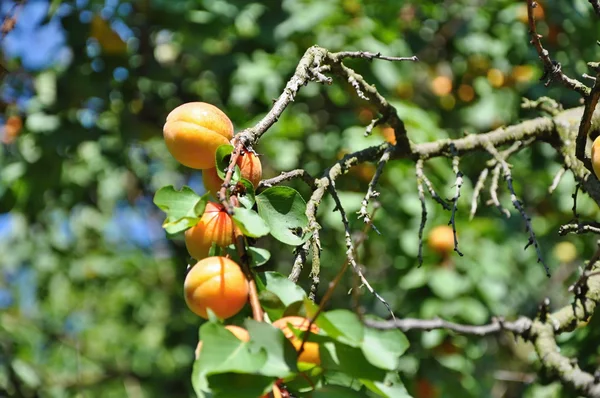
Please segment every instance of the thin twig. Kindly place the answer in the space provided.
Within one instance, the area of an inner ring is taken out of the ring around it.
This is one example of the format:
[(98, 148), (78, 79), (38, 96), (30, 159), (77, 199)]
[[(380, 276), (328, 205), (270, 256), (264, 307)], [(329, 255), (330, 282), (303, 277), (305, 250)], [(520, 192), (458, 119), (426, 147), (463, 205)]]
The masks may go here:
[(563, 236), (569, 233), (581, 234), (588, 233), (600, 234), (600, 223), (594, 222), (588, 223), (578, 223), (568, 224), (562, 225), (559, 229), (559, 235)]
[(484, 187), (486, 181), (489, 173), (489, 168), (484, 168), (480, 174), (475, 185), (472, 198), (470, 216), (470, 220), (473, 219), (477, 210), (480, 193)]
[[(370, 198), (375, 198), (379, 196), (379, 192), (375, 191), (375, 188), (382, 173), (386, 164), (390, 158), (391, 154), (395, 148), (390, 145), (384, 152), (379, 161), (375, 172), (369, 184), (367, 192), (363, 200), (362, 200), (360, 209), (358, 212), (358, 219), (362, 218), (366, 224), (372, 224), (372, 219), (369, 215), (368, 210), (368, 206)], [(379, 231), (373, 225), (373, 229), (379, 234)]]
[(493, 145), (489, 144), (487, 149), (498, 162), (498, 163), (502, 168), (504, 178), (507, 184), (508, 189), (511, 195), (511, 201), (513, 205), (519, 212), (525, 223), (526, 229), (529, 235), (529, 240), (525, 247), (526, 250), (530, 245), (534, 245), (537, 255), (537, 261), (542, 264), (548, 277), (550, 277), (550, 271), (543, 259), (540, 247), (531, 223), (531, 219), (527, 214), (522, 204), (518, 198), (514, 189), (512, 179), (512, 175), (509, 167), (506, 161)]
[(292, 171), (282, 172), (279, 176), (264, 180), (260, 181), (258, 188), (258, 190), (265, 188), (271, 187), (296, 178), (301, 178), (310, 188), (314, 188), (314, 178), (303, 169), (297, 169)]
[(562, 167), (561, 167), (556, 174), (550, 187), (548, 191), (551, 195), (552, 194), (559, 184), (566, 171), (566, 168)]
[(418, 234), (418, 258), (419, 268), (423, 262), (423, 233), (427, 218), (427, 211), (424, 193), (423, 182), (423, 175), (424, 177), (423, 169), (424, 163), (422, 159), (419, 159), (416, 164), (415, 171), (416, 169), (416, 175), (418, 195), (421, 205), (421, 219)]
[(469, 325), (459, 324), (439, 319), (423, 319), (407, 318), (392, 320), (379, 320), (365, 319), (365, 324), (370, 327), (383, 330), (390, 329), (399, 329), (403, 331), (417, 330), (432, 331), (430, 330), (441, 329), (450, 330), (458, 333), (465, 334), (483, 336), (497, 333), (503, 331), (509, 331), (519, 335), (525, 333), (531, 326), (531, 320), (525, 317), (521, 317), (514, 322), (507, 322), (500, 318), (493, 318), (491, 323), (484, 325)]
[(331, 195), (336, 205), (335, 210), (339, 211), (345, 231), (346, 255), (350, 264), (360, 279), (362, 284), (367, 287), (370, 293), (374, 295), (388, 310), (394, 319), (394, 315), (392, 309), (385, 299), (378, 294), (373, 288), (365, 277), (362, 271), (356, 261), (354, 253), (355, 253), (355, 248), (352, 240), (348, 218), (342, 205), (336, 189), (335, 188), (335, 181), (330, 180), (329, 189)]
[[(463, 253), (459, 250), (458, 246), (458, 242), (456, 230), (456, 222), (455, 218), (458, 204), (458, 200), (460, 197), (460, 192), (463, 182), (463, 175), (459, 168), (460, 157), (455, 154), (453, 155), (452, 166), (453, 170), (456, 176), (455, 186), (456, 186), (455, 196), (452, 199), (452, 204), (453, 202), (451, 217), (448, 224), (452, 226), (454, 241), (454, 250), (459, 256), (463, 256)], [(452, 146), (451, 148), (451, 152), (456, 152)]]
[(587, 96), (590, 89), (577, 80), (568, 77), (562, 72), (561, 65), (550, 58), (549, 53), (543, 46), (540, 39), (542, 36), (537, 33), (534, 14), (534, 10), (537, 6), (537, 2), (533, 0), (527, 0), (528, 20), (529, 28), (530, 30), (531, 42), (535, 48), (544, 66), (545, 73), (540, 80), (546, 80), (546, 86), (553, 80), (558, 80), (566, 87), (579, 93), (583, 96)]
[(331, 55), (339, 59), (346, 58), (362, 58), (370, 60), (375, 59), (385, 60), (390, 61), (407, 61), (416, 62), (420, 60), (416, 56), (408, 57), (398, 57), (384, 56), (380, 53), (374, 53), (362, 51), (343, 51), (341, 52), (334, 53)]
[(500, 204), (497, 193), (498, 189), (498, 183), (500, 174), (501, 166), (500, 164), (496, 164), (492, 171), (492, 179), (489, 192), (490, 194), (490, 203), (495, 205), (498, 210), (508, 218), (510, 218), (510, 212)]
[[(426, 187), (432, 198), (433, 199), (442, 206), (444, 210), (451, 210), (451, 206), (444, 199), (440, 197), (434, 189), (432, 184), (425, 173), (423, 172), (421, 176), (422, 179)], [(425, 159), (421, 159), (419, 160), (423, 160)]]

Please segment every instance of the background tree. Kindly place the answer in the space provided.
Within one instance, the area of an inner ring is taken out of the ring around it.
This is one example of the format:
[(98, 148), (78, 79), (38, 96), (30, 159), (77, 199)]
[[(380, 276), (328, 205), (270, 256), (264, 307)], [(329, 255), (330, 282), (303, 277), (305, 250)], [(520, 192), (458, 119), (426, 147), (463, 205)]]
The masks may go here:
[[(529, 4), (537, 23), (529, 23), (527, 2), (408, 2), (310, 1), (258, 2), (224, 1), (32, 1), (3, 3), (3, 124), (0, 174), (1, 242), (0, 388), (8, 396), (185, 396), (194, 394), (189, 380), (200, 321), (185, 306), (181, 289), (188, 259), (183, 239), (167, 240), (161, 227), (164, 216), (151, 202), (155, 191), (166, 184), (187, 185), (202, 194), (201, 174), (177, 165), (164, 146), (161, 129), (168, 112), (183, 102), (200, 100), (220, 106), (233, 121), (237, 131), (254, 126), (274, 105), (307, 49), (324, 55), (322, 66), (331, 66), (303, 78), (335, 77), (332, 85), (307, 84), (254, 148), (262, 155), (265, 179), (300, 167), (316, 178), (346, 155), (371, 146), (380, 148), (335, 181), (336, 193), (349, 221), (344, 229), (334, 196), (325, 191), (315, 220), (320, 224), (320, 283), (316, 287), (310, 254), (297, 282), (319, 302), (342, 266), (347, 253), (345, 231), (361, 244), (356, 253), (357, 264), (373, 288), (391, 307), (400, 323), (380, 323), (378, 327), (401, 326), (412, 345), (400, 360), (400, 374), (409, 392), (416, 397), (455, 396), (565, 396), (598, 394), (598, 384), (593, 376), (599, 364), (597, 317), (591, 317), (599, 292), (597, 272), (581, 273), (597, 261), (593, 237), (561, 235), (557, 232), (592, 232), (598, 211), (598, 181), (586, 168), (577, 137), (595, 136), (596, 118), (579, 133), (583, 109), (559, 113), (584, 101), (590, 117), (598, 94), (569, 79), (597, 73), (585, 64), (596, 59), (596, 2)], [(388, 317), (388, 309), (346, 272), (327, 308), (360, 308), (363, 312)], [(440, 255), (425, 245), (419, 267), (419, 241), (423, 204), (428, 214), (422, 235), (454, 218), (461, 255)], [(367, 210), (377, 230), (361, 236), (365, 223), (358, 213), (387, 142), (407, 138), (416, 145), (391, 151)], [(391, 56), (418, 56), (419, 63), (347, 58), (343, 63), (363, 77), (350, 82), (338, 59), (323, 51), (364, 51)], [(290, 248), (268, 238), (258, 242), (273, 254), (266, 268), (289, 274), (296, 257)], [(394, 135), (383, 123), (364, 138), (365, 129), (386, 110), (361, 82), (372, 84), (398, 113)], [(438, 318), (463, 325), (482, 325), (499, 316), (514, 322), (520, 315), (534, 319), (533, 333), (527, 322), (491, 323), (483, 337), (464, 332), (483, 331), (449, 324), (409, 321)], [(560, 354), (538, 342), (555, 342), (552, 330), (558, 320)], [(309, 201), (313, 191), (301, 180), (289, 182)], [(430, 198), (428, 180), (450, 210)], [(575, 381), (570, 360), (574, 358), (585, 373)], [(508, 176), (521, 207), (512, 205)], [(470, 221), (473, 197), (479, 197), (477, 213)], [(507, 326), (525, 339), (498, 332)], [(529, 31), (534, 28), (543, 36), (539, 44)], [(579, 193), (574, 211), (576, 183), (588, 193)], [(522, 251), (535, 233), (537, 245)], [(539, 58), (540, 43), (551, 55)], [(548, 279), (539, 256), (552, 272)], [(580, 78), (592, 88), (595, 80)]]

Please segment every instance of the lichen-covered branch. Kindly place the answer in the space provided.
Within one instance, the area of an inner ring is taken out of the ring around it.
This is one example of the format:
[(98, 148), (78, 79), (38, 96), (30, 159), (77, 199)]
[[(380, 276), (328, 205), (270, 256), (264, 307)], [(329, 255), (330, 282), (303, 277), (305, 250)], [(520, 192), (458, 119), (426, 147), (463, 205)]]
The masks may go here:
[(537, 32), (534, 15), (534, 10), (537, 6), (537, 2), (533, 0), (527, 0), (528, 18), (529, 29), (530, 29), (531, 42), (535, 48), (544, 66), (545, 73), (541, 80), (547, 79), (546, 86), (553, 80), (556, 80), (562, 83), (566, 87), (579, 93), (583, 96), (587, 95), (590, 89), (582, 83), (575, 79), (570, 78), (562, 72), (561, 65), (551, 59), (548, 51), (543, 46), (541, 42), (541, 36)]
[(279, 176), (264, 180), (259, 183), (258, 189), (267, 188), (280, 184), (283, 182), (298, 178), (302, 179), (308, 186), (310, 188), (314, 188), (314, 178), (309, 173), (302, 169), (298, 169), (286, 172), (282, 172)]
[(532, 323), (531, 319), (521, 316), (518, 320), (510, 322), (505, 321), (500, 318), (493, 318), (490, 324), (482, 325), (468, 325), (455, 323), (439, 319), (427, 319), (405, 318), (393, 320), (383, 320), (364, 319), (366, 325), (374, 328), (383, 330), (390, 329), (399, 329), (403, 331), (419, 330), (428, 331), (439, 329), (443, 329), (453, 331), (462, 334), (475, 335), (482, 336), (494, 334), (504, 331), (512, 332), (518, 335), (521, 335), (528, 331)]

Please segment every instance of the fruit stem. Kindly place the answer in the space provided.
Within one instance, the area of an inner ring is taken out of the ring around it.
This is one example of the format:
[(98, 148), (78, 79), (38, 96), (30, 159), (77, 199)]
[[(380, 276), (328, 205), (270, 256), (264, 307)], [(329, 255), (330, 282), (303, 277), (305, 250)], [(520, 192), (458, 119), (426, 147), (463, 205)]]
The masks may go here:
[(233, 215), (234, 211), (234, 205), (228, 196), (226, 191), (230, 188), (231, 181), (235, 168), (238, 159), (241, 154), (244, 145), (240, 143), (235, 140), (235, 147), (234, 151), (231, 156), (229, 164), (221, 188), (218, 193), (218, 198), (225, 208), (229, 215)]
[(236, 247), (241, 260), (242, 269), (247, 279), (249, 286), (249, 299), (252, 310), (254, 320), (261, 322), (264, 322), (264, 314), (258, 296), (257, 287), (252, 272), (249, 267), (248, 254), (246, 250), (244, 235), (238, 230), (236, 234)]
[[(247, 279), (249, 286), (249, 299), (252, 310), (254, 320), (261, 322), (264, 320), (264, 313), (261, 307), (258, 297), (257, 287), (251, 270), (249, 264), (249, 258), (246, 249), (246, 242), (244, 236), (238, 229), (235, 236), (236, 240), (236, 248), (240, 257), (242, 269)], [(227, 192), (230, 186), (233, 174), (237, 161), (243, 150), (244, 144), (235, 138), (232, 143), (235, 147), (230, 159), (229, 163), (223, 183), (218, 193), (218, 198), (226, 210), (229, 215), (233, 215), (235, 207), (239, 207), (239, 202), (235, 196), (228, 197)]]

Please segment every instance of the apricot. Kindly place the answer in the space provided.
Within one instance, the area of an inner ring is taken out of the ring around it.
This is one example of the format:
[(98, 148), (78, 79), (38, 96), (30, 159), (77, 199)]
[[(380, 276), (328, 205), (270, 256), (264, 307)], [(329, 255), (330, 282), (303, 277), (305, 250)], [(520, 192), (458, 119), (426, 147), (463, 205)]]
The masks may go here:
[(185, 166), (196, 169), (206, 169), (215, 167), (215, 152), (220, 145), (228, 144), (233, 136), (233, 125), (229, 118), (219, 109), (211, 104), (200, 102), (193, 102), (183, 104), (171, 111), (167, 117), (163, 130), (164, 137), (167, 148), (174, 158)]
[[(241, 327), (233, 325), (228, 325), (224, 327), (228, 330), (236, 337), (240, 340), (244, 342), (248, 342), (250, 340), (250, 336), (247, 330)], [(195, 351), (195, 356), (197, 360), (200, 356), (200, 352), (202, 347), (202, 341), (199, 341)]]
[(184, 282), (184, 294), (186, 303), (191, 310), (201, 317), (207, 319), (208, 315), (207, 308), (211, 310), (218, 318), (225, 319), (235, 315), (243, 308), (248, 298), (249, 289), (247, 279), (237, 263), (225, 257), (213, 256), (204, 259), (195, 264), (188, 273)]
[(428, 244), (431, 249), (441, 254), (446, 254), (454, 249), (454, 236), (453, 231), (451, 227), (446, 225), (441, 225), (433, 228), (429, 234), (428, 239)]
[[(295, 337), (294, 333), (289, 326), (290, 325), (296, 329), (307, 332), (310, 321), (308, 319), (298, 316), (287, 316), (273, 322), (273, 326), (274, 326), (282, 330), (286, 338), (289, 339), (293, 346), (299, 351), (302, 344), (302, 338)], [(312, 363), (318, 365), (320, 364), (319, 345), (314, 342), (306, 342), (304, 346), (303, 352), (299, 355), (298, 360), (300, 362)], [(319, 333), (319, 328), (313, 324), (310, 329), (310, 333)]]
[(213, 243), (222, 248), (226, 247), (234, 242), (237, 229), (231, 217), (226, 211), (224, 207), (218, 203), (208, 202), (204, 212), (198, 223), (185, 231), (185, 241), (186, 247), (191, 256), (198, 260), (207, 257)]
[(591, 157), (592, 164), (594, 172), (594, 173), (599, 180), (600, 178), (600, 136), (598, 136), (594, 141), (592, 146)]
[(23, 125), (22, 120), (19, 116), (14, 116), (14, 115), (7, 118), (6, 122), (3, 128), (3, 133), (2, 140), (5, 144), (9, 144), (15, 141), (19, 134), (21, 130)]
[[(254, 188), (257, 188), (262, 178), (262, 166), (259, 157), (250, 151), (243, 150), (236, 163), (240, 170), (242, 177), (248, 180), (253, 184)], [(216, 168), (205, 169), (202, 174), (205, 187), (216, 199), (217, 197), (217, 193), (221, 188), (223, 181), (218, 175)]]

